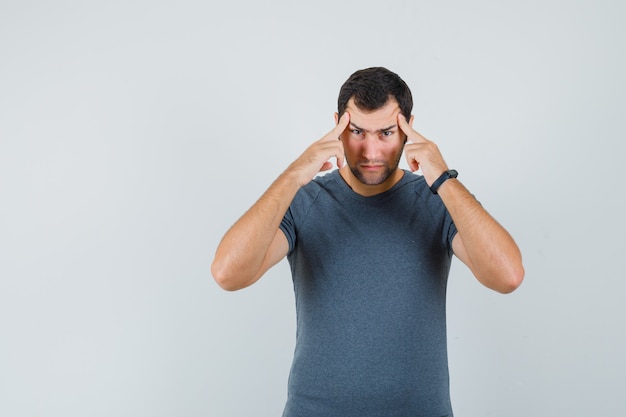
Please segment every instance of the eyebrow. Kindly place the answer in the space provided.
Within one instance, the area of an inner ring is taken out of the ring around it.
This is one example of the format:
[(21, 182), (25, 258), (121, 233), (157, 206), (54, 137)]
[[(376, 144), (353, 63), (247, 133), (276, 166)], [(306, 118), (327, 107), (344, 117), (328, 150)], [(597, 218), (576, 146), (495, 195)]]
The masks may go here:
[[(375, 132), (383, 132), (391, 130), (397, 127), (397, 124), (395, 124), (388, 127), (380, 129), (379, 129)], [(364, 132), (371, 133), (366, 129), (364, 129), (351, 122), (350, 121), (350, 125), (354, 128), (358, 130), (360, 130)]]

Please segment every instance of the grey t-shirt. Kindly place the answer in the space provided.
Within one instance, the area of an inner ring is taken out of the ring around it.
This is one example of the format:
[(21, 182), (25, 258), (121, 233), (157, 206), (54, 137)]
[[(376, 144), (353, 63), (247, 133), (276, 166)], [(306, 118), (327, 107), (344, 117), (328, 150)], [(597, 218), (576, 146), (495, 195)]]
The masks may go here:
[(432, 194), (422, 176), (405, 171), (401, 180), (389, 191), (370, 197), (364, 197), (352, 191), (338, 173), (334, 172), (314, 179), (297, 193), (280, 227), (290, 241), (288, 257), (293, 277), (297, 316), (296, 346), (288, 387), (288, 399), (282, 417), (333, 416), (403, 416), (451, 416), (446, 337), (446, 286), (452, 255), (451, 242), (457, 231), (439, 196)]

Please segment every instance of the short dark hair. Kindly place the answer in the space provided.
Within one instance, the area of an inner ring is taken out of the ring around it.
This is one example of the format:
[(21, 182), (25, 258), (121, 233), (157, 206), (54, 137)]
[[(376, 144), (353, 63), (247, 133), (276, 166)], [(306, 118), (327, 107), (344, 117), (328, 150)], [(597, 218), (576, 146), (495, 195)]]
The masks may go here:
[(410, 118), (413, 105), (412, 94), (407, 84), (395, 73), (383, 67), (371, 67), (354, 72), (345, 82), (341, 87), (338, 98), (338, 113), (340, 118), (345, 111), (349, 100), (353, 97), (355, 105), (360, 109), (367, 111), (374, 111), (384, 106), (388, 102), (390, 98), (395, 100), (398, 104), (403, 115), (408, 119)]

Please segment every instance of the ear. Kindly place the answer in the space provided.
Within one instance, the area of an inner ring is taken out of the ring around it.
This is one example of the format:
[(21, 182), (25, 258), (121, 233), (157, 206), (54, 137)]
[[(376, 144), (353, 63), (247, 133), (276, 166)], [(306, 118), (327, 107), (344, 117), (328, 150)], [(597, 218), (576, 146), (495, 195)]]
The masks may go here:
[(334, 115), (335, 124), (337, 125), (339, 120), (339, 116), (338, 112), (335, 112)]

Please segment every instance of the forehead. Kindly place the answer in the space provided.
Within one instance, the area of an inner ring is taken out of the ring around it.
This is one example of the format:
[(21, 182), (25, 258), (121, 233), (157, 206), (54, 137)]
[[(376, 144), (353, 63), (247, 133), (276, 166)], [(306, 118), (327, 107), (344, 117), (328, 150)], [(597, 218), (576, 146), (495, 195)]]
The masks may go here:
[(347, 102), (346, 110), (350, 115), (350, 122), (364, 129), (371, 130), (375, 130), (385, 128), (397, 124), (397, 117), (400, 112), (399, 104), (395, 100), (391, 99), (382, 107), (373, 111), (366, 111), (358, 108), (352, 98)]

